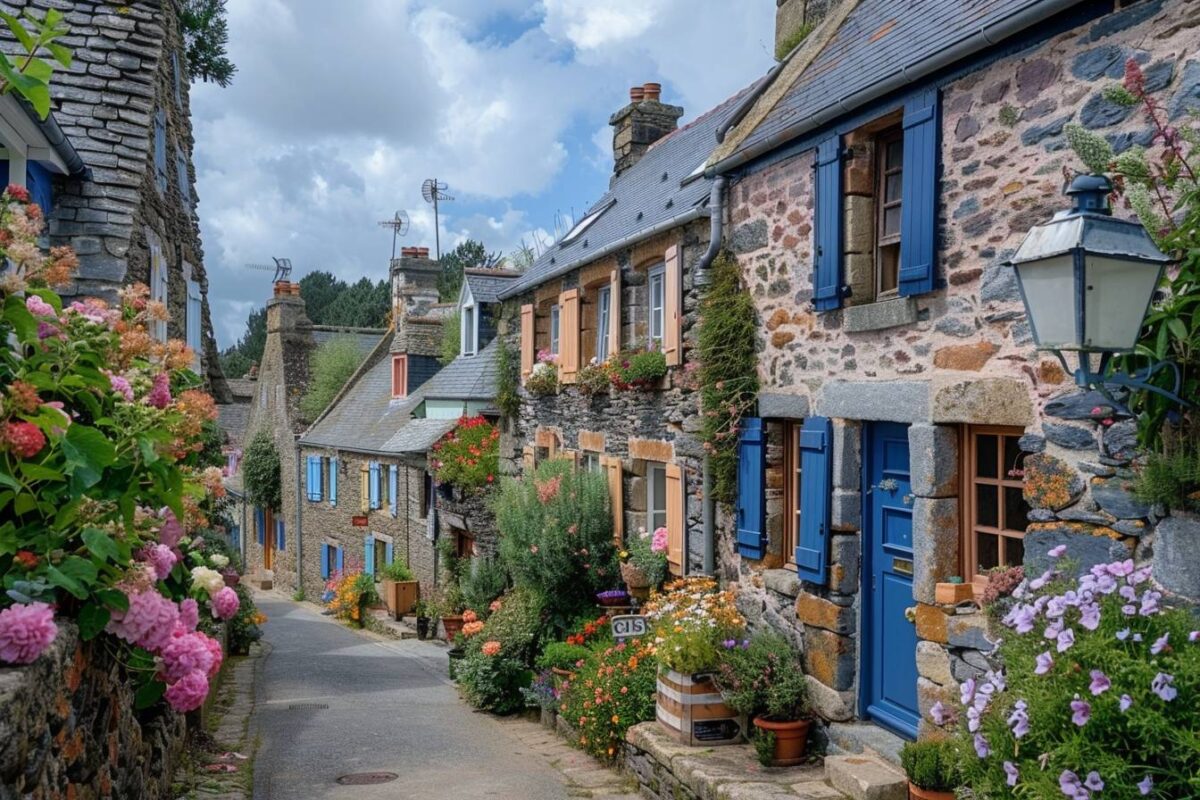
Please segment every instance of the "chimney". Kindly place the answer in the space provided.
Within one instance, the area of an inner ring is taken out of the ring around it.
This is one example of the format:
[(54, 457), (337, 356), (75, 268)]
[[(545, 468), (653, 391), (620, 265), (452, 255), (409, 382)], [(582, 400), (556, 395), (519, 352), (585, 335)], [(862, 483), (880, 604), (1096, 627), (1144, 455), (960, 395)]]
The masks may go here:
[(776, 0), (775, 45), (775, 55), (777, 60), (781, 60), (788, 55), (827, 14), (834, 6), (839, 4), (842, 0)]
[(392, 352), (407, 352), (407, 318), (412, 317), (423, 317), (428, 315), (432, 306), (438, 302), (438, 280), (442, 267), (437, 260), (429, 259), (429, 247), (407, 247), (402, 249), (400, 258), (392, 260), (390, 271), (393, 304), (392, 313), (396, 334), (392, 347)]
[(660, 101), (661, 83), (647, 83), (642, 86), (631, 87), (629, 104), (611, 116), (609, 123), (613, 128), (614, 178), (634, 166), (650, 146), (676, 129), (678, 120), (685, 113), (682, 107), (664, 104)]
[(274, 284), (273, 297), (266, 303), (267, 315), (267, 334), (276, 333), (289, 337), (301, 329), (310, 327), (312, 323), (307, 317), (305, 305), (300, 293), (300, 284), (288, 281), (279, 281)]

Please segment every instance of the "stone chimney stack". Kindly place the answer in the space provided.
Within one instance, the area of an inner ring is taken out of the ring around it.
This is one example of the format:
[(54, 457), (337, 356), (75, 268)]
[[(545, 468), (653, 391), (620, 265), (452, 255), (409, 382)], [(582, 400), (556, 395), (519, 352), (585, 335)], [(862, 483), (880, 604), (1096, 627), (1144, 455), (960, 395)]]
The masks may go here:
[(676, 129), (678, 120), (685, 113), (682, 107), (664, 104), (660, 101), (661, 83), (647, 83), (643, 86), (635, 86), (630, 89), (630, 103), (610, 117), (609, 125), (613, 127), (614, 177), (618, 176), (636, 164), (650, 146)]
[(300, 297), (300, 284), (286, 281), (279, 281), (274, 284), (274, 294), (267, 304), (267, 334), (277, 333), (287, 336), (295, 333), (298, 329), (311, 327), (311, 322), (307, 316), (304, 300)]
[(775, 55), (777, 60), (782, 60), (804, 37), (800, 34), (805, 34), (818, 24), (834, 6), (839, 4), (842, 0), (776, 0)]
[(407, 319), (427, 317), (431, 312), (431, 308), (439, 302), (438, 281), (441, 271), (440, 261), (429, 258), (429, 247), (403, 247), (400, 258), (391, 260), (390, 277), (392, 293), (392, 313), (395, 330), (395, 349), (407, 350)]

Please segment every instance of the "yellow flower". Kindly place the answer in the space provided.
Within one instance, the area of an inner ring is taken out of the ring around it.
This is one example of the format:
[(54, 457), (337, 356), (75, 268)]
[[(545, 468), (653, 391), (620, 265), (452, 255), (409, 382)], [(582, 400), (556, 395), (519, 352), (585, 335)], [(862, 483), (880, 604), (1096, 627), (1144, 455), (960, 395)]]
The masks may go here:
[(618, 724), (620, 720), (619, 721), (619, 716), (614, 714), (611, 718), (611, 722), (614, 724)]

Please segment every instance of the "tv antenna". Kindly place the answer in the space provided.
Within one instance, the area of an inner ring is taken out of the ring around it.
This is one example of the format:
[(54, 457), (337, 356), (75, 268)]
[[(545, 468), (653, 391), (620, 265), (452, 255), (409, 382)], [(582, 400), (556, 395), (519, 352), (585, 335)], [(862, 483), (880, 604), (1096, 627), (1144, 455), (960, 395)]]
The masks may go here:
[(263, 264), (259, 263), (248, 263), (244, 265), (246, 268), (264, 271), (274, 271), (274, 275), (273, 282), (280, 282), (288, 279), (292, 269), (290, 258), (280, 258), (272, 257), (274, 265)]
[(391, 228), (393, 232), (392, 252), (391, 259), (395, 260), (396, 244), (396, 240), (398, 236), (404, 236), (408, 232), (410, 225), (408, 213), (402, 210), (396, 210), (393, 219), (381, 221), (377, 225), (387, 228)]
[(425, 201), (433, 205), (435, 217), (435, 244), (437, 259), (440, 260), (440, 228), (438, 220), (438, 213), (439, 201), (453, 200), (453, 197), (445, 194), (447, 184), (439, 182), (435, 177), (424, 181), (422, 185), (422, 195)]

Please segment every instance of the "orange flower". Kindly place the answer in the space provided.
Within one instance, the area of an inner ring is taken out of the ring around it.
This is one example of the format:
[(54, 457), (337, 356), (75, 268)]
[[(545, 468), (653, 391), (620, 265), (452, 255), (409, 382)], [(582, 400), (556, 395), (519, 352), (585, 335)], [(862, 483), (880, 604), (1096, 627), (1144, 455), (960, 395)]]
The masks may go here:
[(469, 623), (477, 621), (478, 619), (477, 613), (470, 609), (468, 609), (463, 612), (462, 616), (464, 623)]
[(481, 650), (484, 655), (491, 656), (496, 656), (501, 652), (502, 646), (500, 642), (495, 640), (491, 640), (483, 644)]

